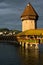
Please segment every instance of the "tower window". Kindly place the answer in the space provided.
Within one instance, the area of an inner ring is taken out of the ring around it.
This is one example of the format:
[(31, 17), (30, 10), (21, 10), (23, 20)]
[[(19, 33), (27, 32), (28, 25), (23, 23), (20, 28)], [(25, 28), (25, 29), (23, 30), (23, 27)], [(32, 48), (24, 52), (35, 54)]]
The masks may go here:
[(31, 22), (32, 24), (32, 21)]

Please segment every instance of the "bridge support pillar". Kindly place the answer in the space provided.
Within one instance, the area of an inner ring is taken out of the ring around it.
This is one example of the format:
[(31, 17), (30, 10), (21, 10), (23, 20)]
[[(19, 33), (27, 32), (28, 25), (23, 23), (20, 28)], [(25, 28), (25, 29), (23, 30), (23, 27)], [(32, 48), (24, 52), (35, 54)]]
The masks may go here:
[(28, 42), (25, 43), (25, 47), (27, 50), (28, 46)]
[(24, 47), (25, 43), (23, 41), (22, 43), (22, 47)]
[(37, 42), (35, 45), (35, 49), (39, 49)]
[(30, 47), (32, 47), (32, 44), (30, 44)]

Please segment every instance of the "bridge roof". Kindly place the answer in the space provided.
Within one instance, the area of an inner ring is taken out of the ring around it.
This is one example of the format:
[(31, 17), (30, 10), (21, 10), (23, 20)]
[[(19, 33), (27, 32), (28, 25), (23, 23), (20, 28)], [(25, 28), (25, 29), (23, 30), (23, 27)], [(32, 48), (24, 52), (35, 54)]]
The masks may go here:
[(33, 28), (32, 30), (28, 30), (20, 33), (18, 34), (17, 35), (17, 36), (28, 35), (43, 35), (43, 29), (36, 29), (34, 30)]

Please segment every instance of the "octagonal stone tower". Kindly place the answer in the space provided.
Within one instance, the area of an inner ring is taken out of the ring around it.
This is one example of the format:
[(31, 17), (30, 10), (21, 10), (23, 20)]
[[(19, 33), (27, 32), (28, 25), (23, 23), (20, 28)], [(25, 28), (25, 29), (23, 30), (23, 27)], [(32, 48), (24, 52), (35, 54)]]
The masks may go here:
[(38, 14), (36, 12), (30, 3), (28, 4), (27, 5), (24, 11), (21, 16), (22, 24), (22, 31), (24, 31), (32, 29), (36, 29), (37, 27)]

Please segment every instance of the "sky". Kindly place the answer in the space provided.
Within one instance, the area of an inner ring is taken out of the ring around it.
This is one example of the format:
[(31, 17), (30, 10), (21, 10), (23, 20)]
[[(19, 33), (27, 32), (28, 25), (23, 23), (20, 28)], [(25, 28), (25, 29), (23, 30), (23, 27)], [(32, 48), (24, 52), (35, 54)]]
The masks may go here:
[(5, 28), (12, 29), (21, 30), (21, 22), (22, 22), (20, 18), (20, 17), (26, 6), (29, 2), (30, 2), (38, 14), (39, 16), (37, 23), (37, 27), (39, 28), (43, 28), (43, 0), (0, 0), (0, 28)]

